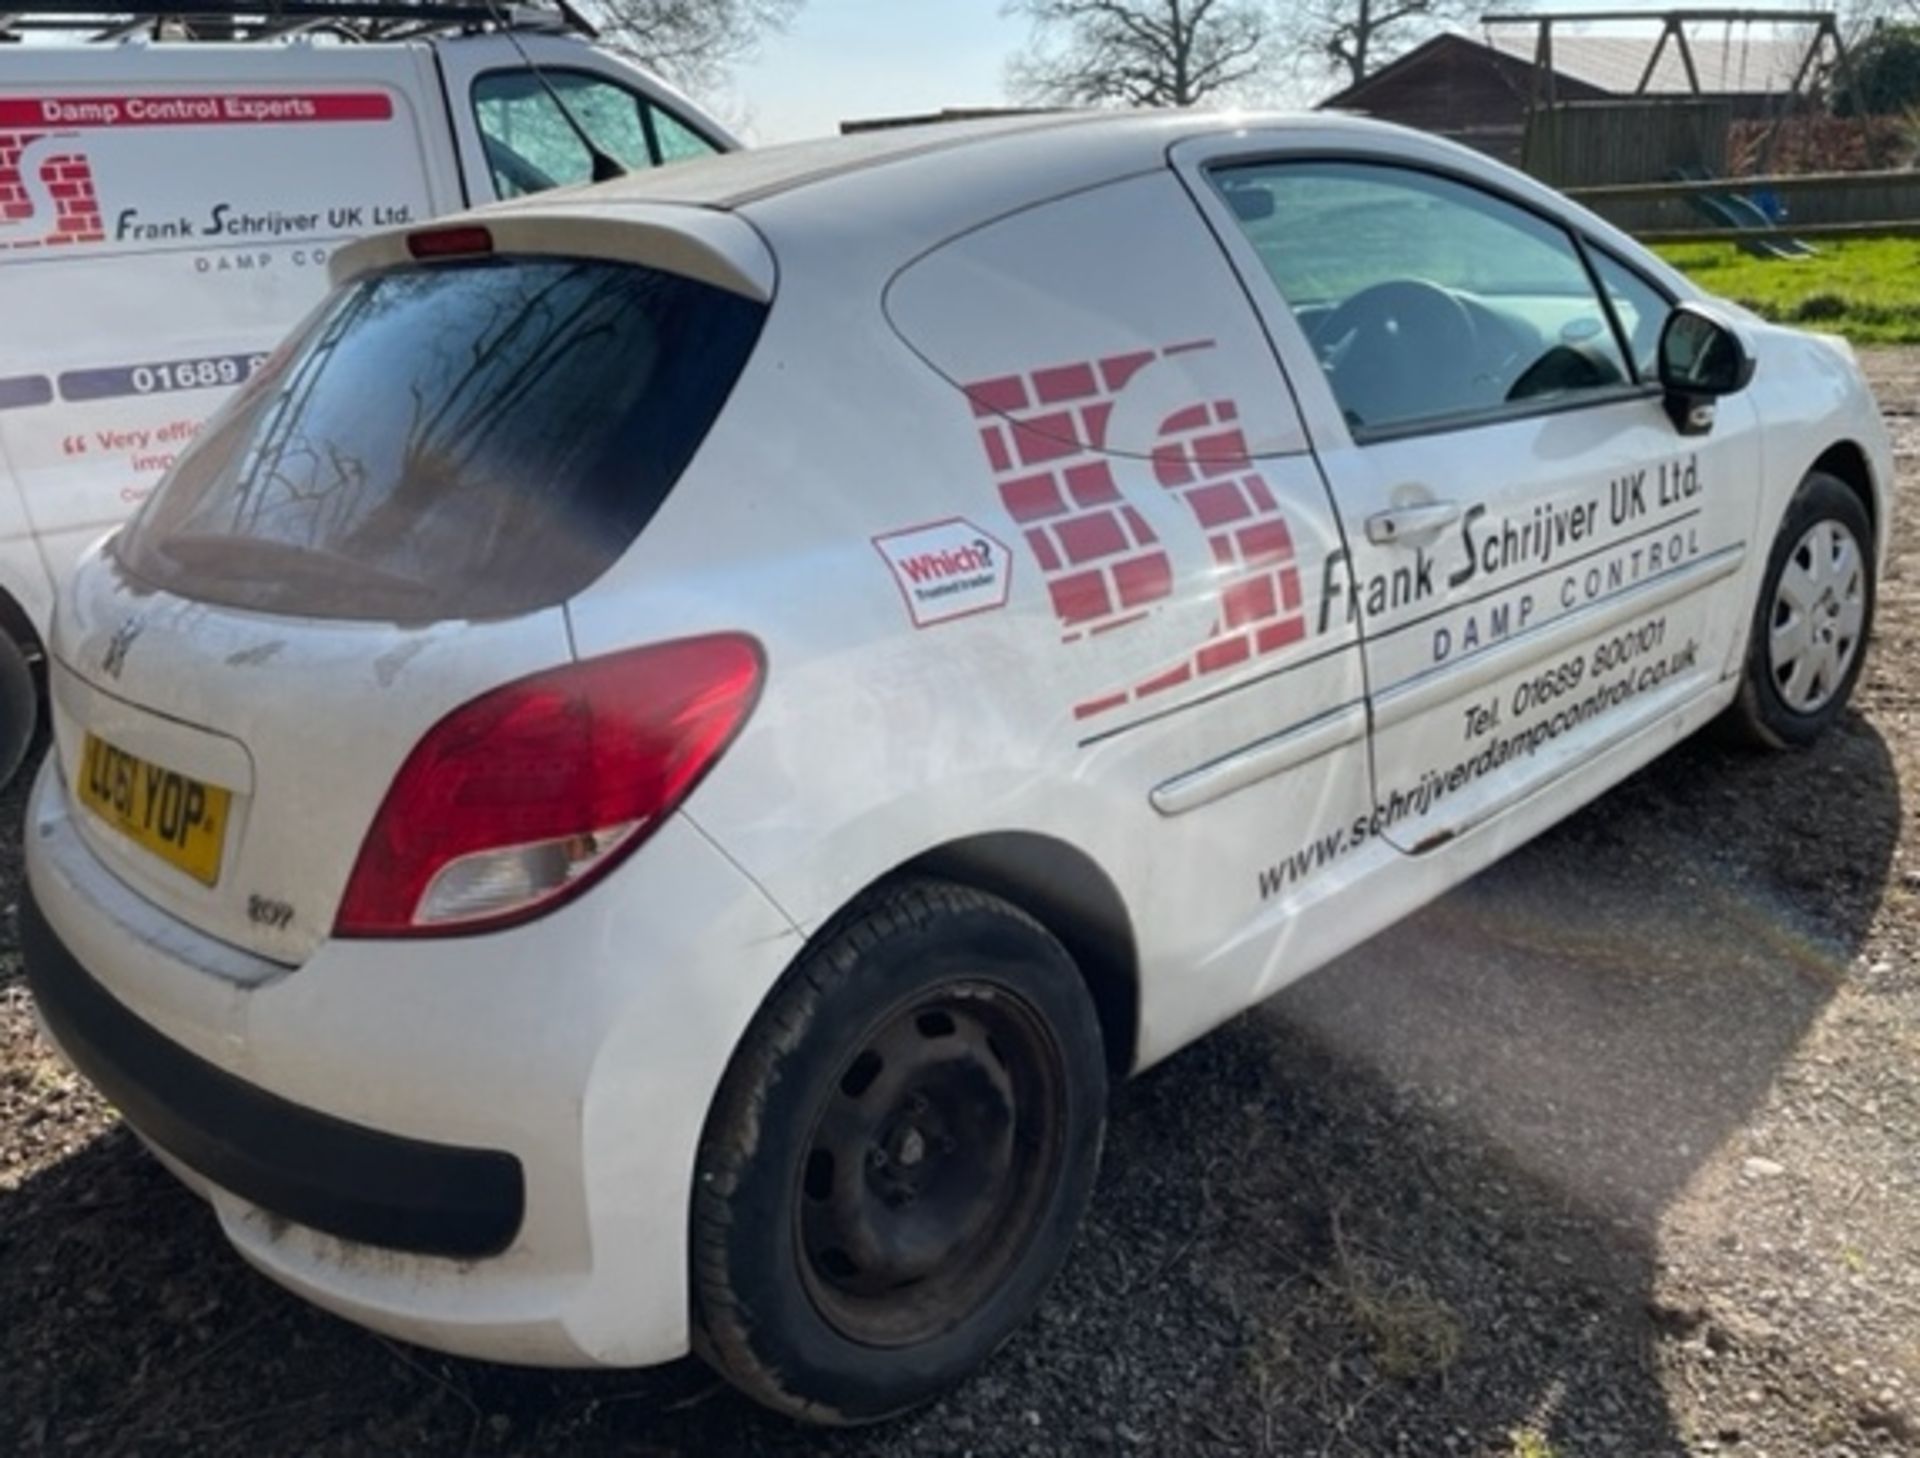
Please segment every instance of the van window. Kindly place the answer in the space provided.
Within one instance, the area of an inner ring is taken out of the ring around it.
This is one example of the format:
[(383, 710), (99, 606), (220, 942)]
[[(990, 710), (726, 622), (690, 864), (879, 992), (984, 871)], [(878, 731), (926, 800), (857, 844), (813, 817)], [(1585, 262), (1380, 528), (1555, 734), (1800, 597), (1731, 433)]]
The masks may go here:
[(484, 263), (394, 270), (347, 284), (194, 440), (115, 546), (124, 569), (154, 586), (202, 601), (309, 616), (407, 621), (512, 615), (559, 602), (588, 584), (636, 539), (699, 446), (750, 353), (765, 307), (697, 281), (648, 268), (557, 258), (505, 258)]
[(714, 144), (693, 130), (672, 114), (648, 103), (643, 103), (652, 120), (660, 162), (670, 162), (688, 160), (713, 155), (719, 150)]
[[(512, 197), (592, 181), (592, 159), (567, 117), (571, 117), (605, 155), (630, 171), (718, 150), (683, 121), (613, 81), (581, 71), (544, 68), (539, 76), (525, 69), (493, 71), (476, 79), (472, 91), (475, 115), (497, 196)], [(555, 103), (556, 95), (565, 106), (565, 115)]]

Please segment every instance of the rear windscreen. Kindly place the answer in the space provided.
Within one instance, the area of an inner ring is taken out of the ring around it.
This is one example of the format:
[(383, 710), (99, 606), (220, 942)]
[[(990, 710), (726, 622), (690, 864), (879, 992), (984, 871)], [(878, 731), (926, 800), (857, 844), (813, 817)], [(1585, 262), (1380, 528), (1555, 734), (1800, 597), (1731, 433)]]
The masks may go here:
[(747, 359), (765, 313), (764, 306), (690, 279), (633, 265), (525, 256), (396, 271), (363, 278), (342, 289), (206, 428), (116, 543), (124, 569), (154, 586), (199, 600), (259, 610), (341, 618), (419, 620), (510, 615), (557, 603), (587, 585), (636, 539), (700, 444)]

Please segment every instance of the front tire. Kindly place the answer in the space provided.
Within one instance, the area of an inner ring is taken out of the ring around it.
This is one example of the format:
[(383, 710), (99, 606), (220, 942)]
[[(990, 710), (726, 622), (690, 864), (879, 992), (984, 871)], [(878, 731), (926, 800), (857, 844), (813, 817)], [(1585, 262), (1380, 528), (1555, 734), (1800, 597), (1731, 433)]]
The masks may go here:
[(1107, 1073), (1100, 1028), (1083, 980), (1067, 952), (1037, 922), (1006, 902), (954, 884), (920, 880), (882, 889), (851, 910), (790, 971), (741, 1041), (708, 1121), (697, 1166), (692, 1228), (696, 1341), (703, 1355), (743, 1392), (769, 1407), (812, 1421), (839, 1424), (875, 1421), (928, 1401), (982, 1363), (1032, 1312), (1064, 1260), (1093, 1186), (1104, 1127)]
[(1816, 470), (1803, 481), (1782, 518), (1756, 605), (1739, 694), (1728, 715), (1728, 727), (1742, 740), (1767, 749), (1800, 748), (1811, 744), (1843, 713), (1860, 672), (1872, 624), (1875, 594), (1875, 546), (1871, 521), (1858, 495), (1838, 478)]
[(40, 696), (33, 668), (18, 643), (4, 631), (0, 631), (0, 789), (10, 782), (36, 741), (41, 724)]

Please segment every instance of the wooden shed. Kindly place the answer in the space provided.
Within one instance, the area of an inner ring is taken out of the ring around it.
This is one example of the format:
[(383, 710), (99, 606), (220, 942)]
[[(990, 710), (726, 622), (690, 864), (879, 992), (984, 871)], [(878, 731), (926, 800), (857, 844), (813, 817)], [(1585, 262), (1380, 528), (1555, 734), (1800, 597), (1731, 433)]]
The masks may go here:
[(1358, 83), (1321, 102), (1321, 107), (1361, 113), (1447, 136), (1517, 166), (1522, 163), (1529, 98), (1550, 95), (1557, 104), (1620, 102), (1636, 97), (1646, 103), (1678, 101), (1682, 95), (1713, 102), (1715, 113), (1737, 118), (1765, 115), (1787, 93), (1807, 49), (1804, 43), (1769, 38), (1694, 45), (1683, 62), (1679, 48), (1659, 45), (1660, 37), (1554, 34), (1550, 82), (1534, 65), (1534, 37), (1508, 32), (1484, 41), (1459, 33), (1439, 34)]

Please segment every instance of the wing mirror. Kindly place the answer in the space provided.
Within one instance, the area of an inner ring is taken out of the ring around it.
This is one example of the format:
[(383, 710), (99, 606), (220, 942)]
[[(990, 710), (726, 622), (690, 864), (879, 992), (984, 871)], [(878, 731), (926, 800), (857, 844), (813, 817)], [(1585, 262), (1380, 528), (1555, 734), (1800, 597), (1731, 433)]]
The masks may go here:
[(1713, 428), (1717, 398), (1743, 390), (1753, 377), (1755, 362), (1735, 332), (1700, 304), (1685, 302), (1676, 305), (1664, 324), (1659, 343), (1659, 380), (1666, 394), (1666, 408), (1678, 431), (1690, 435), (1705, 434)]

